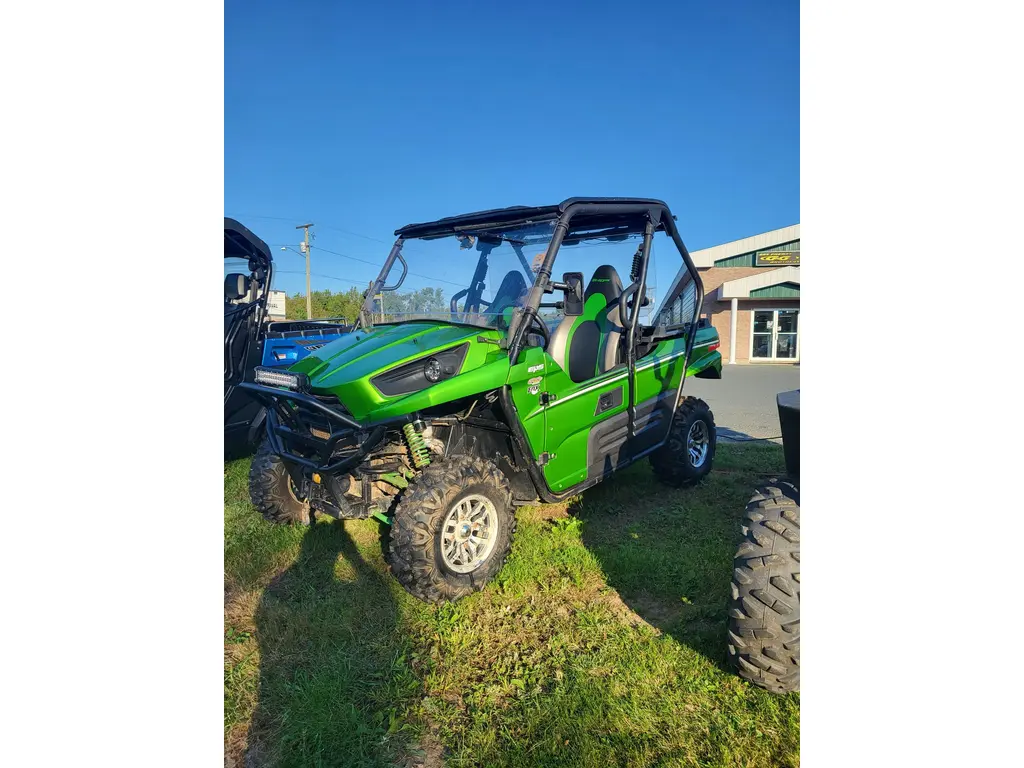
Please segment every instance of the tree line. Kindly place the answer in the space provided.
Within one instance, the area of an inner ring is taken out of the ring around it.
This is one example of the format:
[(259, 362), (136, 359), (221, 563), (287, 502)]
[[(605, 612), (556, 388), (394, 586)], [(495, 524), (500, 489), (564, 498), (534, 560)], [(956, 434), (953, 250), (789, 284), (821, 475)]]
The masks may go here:
[[(381, 312), (381, 302), (383, 302), (383, 310), (387, 315), (414, 313), (420, 314), (446, 312), (449, 307), (442, 288), (427, 287), (418, 290), (405, 292), (385, 292), (382, 299), (375, 301), (375, 312)], [(313, 318), (344, 317), (350, 322), (355, 322), (363, 303), (363, 292), (354, 287), (344, 292), (333, 292), (329, 289), (310, 292)], [(296, 293), (286, 297), (286, 318), (290, 320), (306, 320), (306, 294)]]

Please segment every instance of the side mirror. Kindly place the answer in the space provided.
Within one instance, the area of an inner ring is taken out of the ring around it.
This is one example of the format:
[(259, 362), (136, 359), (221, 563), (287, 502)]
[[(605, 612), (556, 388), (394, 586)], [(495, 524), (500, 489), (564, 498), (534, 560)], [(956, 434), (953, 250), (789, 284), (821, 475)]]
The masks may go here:
[(568, 272), (563, 274), (563, 279), (565, 296), (564, 301), (564, 312), (566, 316), (578, 316), (583, 314), (584, 302), (583, 272)]

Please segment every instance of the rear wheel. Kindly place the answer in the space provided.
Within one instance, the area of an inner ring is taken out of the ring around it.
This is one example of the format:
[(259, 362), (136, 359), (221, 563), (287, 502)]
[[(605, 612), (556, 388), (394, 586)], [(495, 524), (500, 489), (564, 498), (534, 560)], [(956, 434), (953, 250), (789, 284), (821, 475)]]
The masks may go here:
[(454, 600), (481, 589), (501, 568), (510, 550), (516, 524), (509, 485), (505, 477), (492, 462), (468, 456), (462, 456), (428, 466), (402, 494), (394, 512), (390, 536), (389, 563), (393, 573), (406, 590), (421, 600), (432, 602)]
[(782, 693), (799, 690), (799, 602), (800, 598), (799, 511), (799, 491), (789, 483), (780, 482), (760, 490), (748, 503), (742, 528), (743, 539), (735, 557), (728, 625), (728, 655), (740, 676), (771, 692)]
[(656, 477), (663, 482), (674, 487), (681, 487), (696, 484), (711, 471), (715, 452), (717, 435), (713, 415), (707, 403), (698, 398), (688, 397), (681, 401), (675, 415), (666, 443), (651, 454), (650, 461)]
[(309, 502), (300, 498), (286, 468), (279, 456), (271, 452), (268, 442), (263, 441), (252, 461), (249, 476), (249, 490), (252, 503), (268, 521), (280, 524), (296, 523), (309, 524), (312, 520)]

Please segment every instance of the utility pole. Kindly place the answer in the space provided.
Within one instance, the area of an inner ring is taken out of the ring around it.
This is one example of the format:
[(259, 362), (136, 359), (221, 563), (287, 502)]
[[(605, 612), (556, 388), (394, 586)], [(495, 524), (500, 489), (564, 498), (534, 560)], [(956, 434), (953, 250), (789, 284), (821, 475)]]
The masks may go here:
[(304, 229), (304, 233), (305, 237), (304, 242), (300, 244), (300, 248), (305, 255), (306, 263), (306, 298), (307, 320), (312, 320), (310, 277), (310, 239), (309, 228), (314, 224), (309, 223), (297, 226), (296, 229)]

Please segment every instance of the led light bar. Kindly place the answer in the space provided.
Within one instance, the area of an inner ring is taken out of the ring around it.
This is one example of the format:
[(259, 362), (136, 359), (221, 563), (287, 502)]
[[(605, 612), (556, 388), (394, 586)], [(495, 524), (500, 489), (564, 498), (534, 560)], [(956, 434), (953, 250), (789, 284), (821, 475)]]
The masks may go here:
[(255, 370), (255, 380), (257, 384), (284, 388), (295, 391), (304, 391), (308, 389), (308, 377), (304, 374), (277, 370), (267, 367), (257, 366)]

